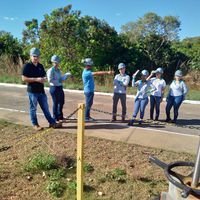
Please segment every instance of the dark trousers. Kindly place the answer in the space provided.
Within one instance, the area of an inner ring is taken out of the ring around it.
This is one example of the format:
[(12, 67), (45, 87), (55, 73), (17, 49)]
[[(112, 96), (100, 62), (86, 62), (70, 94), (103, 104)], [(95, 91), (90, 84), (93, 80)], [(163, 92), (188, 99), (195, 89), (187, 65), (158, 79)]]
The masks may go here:
[(85, 113), (85, 119), (87, 119), (87, 121), (90, 117), (90, 110), (93, 104), (94, 94), (94, 92), (86, 92), (85, 94), (84, 92), (86, 104)]
[(150, 118), (153, 119), (155, 118), (153, 118), (154, 114), (154, 109), (156, 112), (155, 119), (158, 119), (160, 114), (160, 109), (161, 97), (157, 97), (157, 96), (150, 95)]
[(64, 101), (64, 94), (63, 87), (61, 86), (50, 86), (50, 93), (52, 97), (53, 105), (53, 115), (54, 119), (58, 121), (58, 120), (62, 120), (63, 118), (63, 113), (62, 109), (63, 111)]
[(119, 99), (120, 99), (122, 108), (122, 117), (124, 118), (126, 115), (126, 94), (114, 93), (113, 98), (113, 113), (112, 111), (113, 115), (113, 118), (115, 118), (117, 114), (117, 107)]
[(173, 105), (174, 111), (174, 121), (176, 121), (178, 117), (178, 111), (183, 100), (183, 95), (179, 96), (169, 96), (167, 100), (166, 110), (166, 114), (168, 121), (170, 118), (170, 111)]

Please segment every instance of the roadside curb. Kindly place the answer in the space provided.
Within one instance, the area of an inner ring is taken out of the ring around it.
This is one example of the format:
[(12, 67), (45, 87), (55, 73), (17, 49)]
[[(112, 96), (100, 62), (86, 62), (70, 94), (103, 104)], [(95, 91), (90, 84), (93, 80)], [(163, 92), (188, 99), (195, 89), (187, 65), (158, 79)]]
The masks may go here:
[[(24, 88), (28, 87), (26, 85), (18, 84), (4, 83), (0, 83), (0, 86), (11, 87)], [(83, 90), (66, 89), (65, 89), (64, 90), (65, 92), (74, 93), (82, 94), (84, 93)], [(183, 103), (185, 104), (189, 104), (200, 105), (200, 101), (188, 100), (184, 100)], [(113, 93), (96, 92), (95, 92), (95, 94), (99, 95), (108, 96), (113, 96)], [(127, 98), (135, 98), (135, 95), (127, 95)], [(45, 87), (45, 90), (48, 90), (49, 88), (50, 87)], [(166, 101), (165, 97), (163, 100)]]

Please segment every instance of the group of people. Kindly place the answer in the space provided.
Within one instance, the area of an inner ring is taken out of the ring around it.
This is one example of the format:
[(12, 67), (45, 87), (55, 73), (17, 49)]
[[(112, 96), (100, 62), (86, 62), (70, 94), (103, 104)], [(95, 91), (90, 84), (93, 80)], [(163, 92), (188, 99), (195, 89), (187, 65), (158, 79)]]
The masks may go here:
[[(166, 85), (166, 81), (162, 78), (163, 72), (163, 68), (157, 68), (156, 70), (151, 72), (151, 74), (146, 70), (142, 70), (140, 75), (141, 75), (140, 79), (136, 81), (135, 79), (137, 74), (139, 73), (139, 69), (134, 73), (132, 77), (132, 87), (137, 87), (137, 92), (134, 103), (134, 109), (132, 117), (128, 124), (130, 127), (135, 123), (138, 112), (140, 111), (140, 116), (139, 123), (140, 125), (143, 121), (145, 110), (149, 100), (148, 96), (150, 95), (150, 119), (159, 121), (160, 109), (160, 105), (163, 100), (164, 93)], [(177, 70), (174, 75), (174, 79), (170, 85), (168, 93), (166, 100), (167, 101), (166, 108), (166, 121), (169, 122), (176, 123), (178, 116), (178, 112), (179, 108), (185, 97), (188, 91), (188, 89), (185, 83), (182, 79), (183, 75), (181, 70)], [(113, 116), (111, 122), (116, 121), (117, 111), (117, 104), (119, 99), (121, 100), (122, 110), (122, 123), (125, 119), (126, 111), (126, 89), (129, 83), (130, 78), (125, 72), (126, 67), (122, 62), (118, 66), (119, 74), (116, 75), (114, 79), (114, 84), (113, 107)], [(174, 117), (172, 120), (170, 117), (170, 111), (173, 106), (174, 110)], [(155, 119), (154, 116), (154, 110), (155, 112)]]
[[(64, 119), (63, 110), (65, 99), (62, 82), (72, 75), (69, 71), (63, 75), (59, 67), (60, 59), (56, 54), (51, 57), (52, 66), (46, 73), (42, 64), (39, 62), (40, 52), (38, 48), (32, 48), (30, 51), (30, 61), (24, 65), (22, 72), (22, 80), (27, 83), (27, 90), (29, 99), (30, 111), (30, 116), (33, 127), (36, 130), (41, 130), (42, 128), (39, 124), (37, 118), (37, 104), (39, 104), (46, 118), (49, 123), (49, 127), (56, 128), (61, 127)], [(128, 125), (132, 126), (134, 123), (139, 110), (140, 112), (140, 116), (139, 123), (141, 124), (144, 117), (145, 109), (148, 103), (148, 97), (150, 94), (150, 118), (154, 120), (154, 110), (156, 110), (155, 120), (159, 120), (160, 108), (160, 104), (162, 101), (166, 84), (164, 79), (162, 78), (163, 72), (163, 68), (159, 68), (155, 71), (151, 72), (150, 76), (147, 70), (142, 70), (141, 75), (141, 79), (135, 82), (136, 75), (140, 72), (138, 71), (132, 75), (132, 87), (137, 87), (137, 93), (135, 98), (133, 115)], [(181, 71), (177, 70), (175, 73), (175, 80), (171, 83), (167, 98), (166, 113), (166, 121), (170, 121), (176, 123), (179, 108), (188, 91), (187, 87), (182, 78), (183, 76)], [(84, 87), (84, 92), (86, 105), (85, 112), (85, 121), (95, 121), (90, 115), (90, 111), (93, 103), (95, 87), (94, 76), (109, 75), (113, 75), (114, 71), (102, 71), (92, 72), (93, 60), (90, 58), (83, 59), (84, 67), (82, 74), (82, 78)], [(130, 76), (125, 73), (126, 67), (124, 63), (120, 63), (118, 66), (119, 73), (115, 76), (113, 84), (114, 84), (113, 107), (112, 113), (113, 115), (111, 120), (112, 122), (116, 121), (117, 113), (117, 107), (119, 99), (120, 99), (122, 107), (122, 122), (125, 122), (126, 112), (126, 90), (130, 80)], [(46, 94), (45, 95), (44, 84), (48, 80), (50, 87), (50, 92), (53, 103), (53, 117), (50, 113)], [(170, 115), (170, 111), (173, 106), (174, 108), (174, 119), (171, 121)]]

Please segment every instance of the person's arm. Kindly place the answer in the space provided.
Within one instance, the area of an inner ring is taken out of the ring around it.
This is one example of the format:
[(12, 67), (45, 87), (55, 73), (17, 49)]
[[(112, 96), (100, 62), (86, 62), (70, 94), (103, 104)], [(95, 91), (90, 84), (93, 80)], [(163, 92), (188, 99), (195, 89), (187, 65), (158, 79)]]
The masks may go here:
[(92, 72), (93, 76), (97, 76), (106, 75), (112, 75), (115, 73), (112, 71), (99, 71), (95, 72)]
[(151, 78), (155, 73), (155, 71), (152, 71), (151, 73), (146, 80), (147, 80), (147, 81), (151, 79)]
[(186, 84), (183, 82), (182, 81), (183, 87), (183, 100), (185, 100), (185, 98), (188, 92), (188, 88)]
[(137, 87), (138, 85), (138, 80), (136, 83), (135, 80), (136, 75), (140, 72), (139, 71), (138, 69), (132, 76), (132, 87)]
[(46, 81), (46, 77), (39, 77), (35, 78), (31, 77), (27, 77), (23, 75), (22, 76), (22, 81), (26, 82), (27, 83), (31, 83), (35, 82), (44, 83)]
[(63, 80), (61, 81), (64, 81), (68, 79), (71, 75), (71, 74), (72, 73), (68, 72), (64, 74), (61, 79)]
[(159, 102), (163, 102), (164, 92), (165, 92), (166, 84), (165, 80), (163, 78), (164, 81), (161, 93), (161, 101)]

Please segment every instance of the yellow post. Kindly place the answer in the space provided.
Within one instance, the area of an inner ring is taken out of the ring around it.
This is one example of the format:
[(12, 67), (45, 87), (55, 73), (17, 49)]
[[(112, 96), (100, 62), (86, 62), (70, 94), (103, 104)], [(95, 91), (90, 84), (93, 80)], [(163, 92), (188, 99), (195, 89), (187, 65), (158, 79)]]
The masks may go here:
[(84, 118), (85, 104), (82, 103), (78, 104), (78, 106), (79, 110), (78, 111), (78, 119), (77, 126), (78, 124), (77, 131), (77, 200), (83, 200), (83, 147), (84, 135), (85, 123)]

